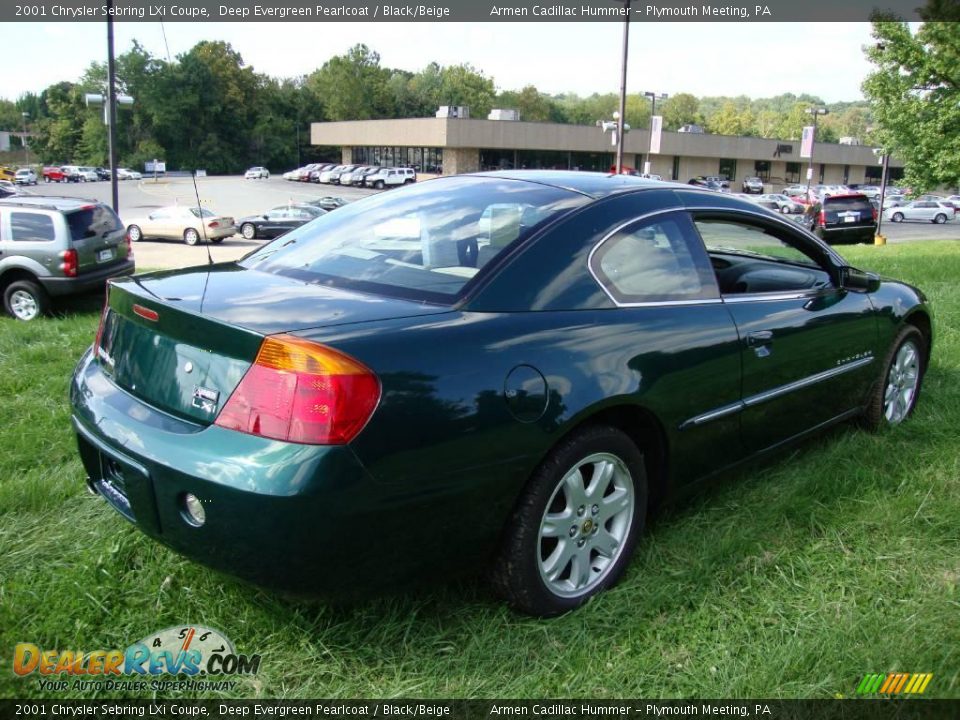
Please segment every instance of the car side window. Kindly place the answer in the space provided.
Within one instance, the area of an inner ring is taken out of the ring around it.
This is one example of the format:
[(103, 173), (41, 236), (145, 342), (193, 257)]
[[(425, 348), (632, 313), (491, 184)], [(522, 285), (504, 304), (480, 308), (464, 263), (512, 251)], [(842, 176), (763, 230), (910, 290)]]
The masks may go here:
[(53, 221), (50, 216), (37, 213), (11, 212), (10, 217), (11, 239), (15, 241), (52, 241), (56, 239), (56, 234)]
[(808, 248), (787, 233), (764, 223), (734, 220), (727, 217), (695, 217), (694, 222), (707, 250), (722, 295), (795, 292), (807, 292), (832, 285), (830, 275), (822, 266), (813, 248)]
[(594, 274), (615, 301), (622, 304), (656, 302), (692, 301), (718, 298), (718, 289), (702, 247), (697, 240), (686, 216), (675, 213), (628, 225), (603, 241), (594, 253), (590, 262)]

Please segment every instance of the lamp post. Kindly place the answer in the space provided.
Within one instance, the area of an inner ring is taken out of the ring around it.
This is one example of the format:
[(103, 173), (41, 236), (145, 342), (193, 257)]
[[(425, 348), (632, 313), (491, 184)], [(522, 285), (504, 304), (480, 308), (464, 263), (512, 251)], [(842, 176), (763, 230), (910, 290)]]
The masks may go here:
[(804, 112), (813, 116), (813, 136), (811, 140), (811, 146), (808, 170), (807, 185), (806, 189), (808, 196), (813, 173), (814, 150), (816, 139), (816, 133), (818, 117), (821, 115), (825, 115), (829, 112), (826, 108), (820, 107), (809, 107)]
[(884, 148), (875, 148), (873, 151), (875, 155), (881, 158), (882, 165), (880, 194), (878, 211), (875, 244), (886, 243), (881, 233), (882, 225), (882, 216), (884, 208), (884, 202), (888, 180), (889, 162), (889, 155)]
[(624, 128), (626, 108), (626, 94), (629, 28), (631, 0), (613, 0), (618, 3), (622, 2), (625, 8), (623, 33), (621, 79), (619, 103), (619, 111), (616, 118), (617, 126), (617, 139), (615, 168), (617, 175), (621, 174), (623, 167), (623, 143), (625, 128)]
[(25, 152), (25, 163), (28, 167), (30, 163), (29, 158), (29, 146), (27, 138), (27, 120), (30, 116), (29, 112), (21, 112), (23, 123), (23, 133), (22, 142)]

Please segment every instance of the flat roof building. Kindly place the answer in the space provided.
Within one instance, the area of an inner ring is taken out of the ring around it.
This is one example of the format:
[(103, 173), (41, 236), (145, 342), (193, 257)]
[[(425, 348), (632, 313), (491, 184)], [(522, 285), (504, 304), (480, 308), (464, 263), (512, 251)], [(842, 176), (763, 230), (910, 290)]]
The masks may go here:
[[(466, 119), (445, 117), (311, 123), (311, 144), (341, 147), (342, 162), (412, 167), (423, 173), (453, 174), (500, 169), (568, 169), (609, 171), (615, 162), (611, 136), (594, 126), (503, 120)], [(625, 136), (624, 165), (642, 171), (648, 159), (651, 173), (682, 182), (698, 176), (726, 176), (734, 185), (749, 176), (758, 176), (774, 190), (793, 183), (805, 183), (809, 159), (800, 157), (800, 141), (728, 136), (689, 132), (662, 132), (659, 154), (649, 155), (650, 137), (647, 129), (633, 129)], [(814, 151), (813, 184), (881, 183), (881, 165), (869, 146), (816, 143)], [(890, 175), (893, 181), (902, 177), (902, 161), (890, 158)]]

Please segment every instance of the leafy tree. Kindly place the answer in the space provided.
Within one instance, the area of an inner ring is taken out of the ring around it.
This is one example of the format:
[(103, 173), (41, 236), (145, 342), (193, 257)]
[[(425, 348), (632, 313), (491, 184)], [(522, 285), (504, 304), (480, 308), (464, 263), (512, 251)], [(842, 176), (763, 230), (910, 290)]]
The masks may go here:
[(332, 120), (357, 120), (390, 117), (392, 109), (387, 91), (387, 84), (390, 77), (390, 71), (380, 67), (380, 55), (363, 44), (357, 44), (344, 55), (333, 57), (309, 77), (307, 83), (316, 94), (324, 99), (328, 117)]
[[(873, 34), (876, 44), (866, 50), (867, 56), (876, 68), (863, 83), (863, 91), (872, 103), (873, 115), (879, 127), (875, 134), (878, 144), (904, 160), (906, 182), (920, 191), (941, 186), (957, 187), (960, 183), (960, 47), (960, 36), (953, 22), (925, 22), (914, 33), (907, 23), (898, 21), (889, 16), (879, 16), (873, 23)], [(946, 13), (950, 7), (931, 4), (926, 13)]]
[(661, 113), (664, 119), (665, 129), (676, 130), (686, 124), (701, 124), (703, 120), (700, 116), (698, 99), (690, 93), (679, 93), (670, 97), (663, 102)]
[(453, 66), (447, 66), (440, 69), (439, 105), (460, 106), (469, 106), (472, 118), (485, 118), (492, 108), (494, 99), (496, 95), (493, 79), (487, 77), (467, 63)]
[(728, 100), (724, 104), (721, 109), (707, 120), (709, 132), (725, 135), (742, 135), (745, 129), (743, 116), (736, 106), (733, 101)]

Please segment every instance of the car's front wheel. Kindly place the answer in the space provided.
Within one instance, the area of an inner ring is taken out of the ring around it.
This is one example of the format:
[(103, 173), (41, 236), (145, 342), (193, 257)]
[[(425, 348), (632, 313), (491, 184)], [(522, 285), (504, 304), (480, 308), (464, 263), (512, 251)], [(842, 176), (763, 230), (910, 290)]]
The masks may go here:
[(241, 227), (241, 234), (244, 238), (248, 240), (252, 240), (256, 238), (256, 227), (251, 223), (244, 223)]
[(518, 609), (537, 616), (552, 616), (574, 609), (599, 592), (615, 584), (623, 574), (644, 524), (647, 502), (647, 484), (642, 455), (631, 439), (619, 429), (606, 426), (593, 426), (575, 432), (554, 449), (534, 472), (507, 525), (502, 546), (491, 570), (491, 579), (496, 591)]
[(377, 180), (374, 184), (374, 188), (380, 190), (384, 189), (384, 181), (382, 180)]
[(187, 228), (184, 232), (183, 236), (184, 240), (187, 245), (193, 246), (197, 245), (200, 239), (199, 234), (196, 229), (192, 228)]
[(5, 289), (3, 296), (5, 309), (13, 317), (22, 321), (31, 321), (47, 312), (49, 305), (49, 299), (44, 289), (37, 283), (31, 280), (19, 280), (9, 284)]
[(884, 364), (883, 374), (873, 390), (864, 415), (864, 424), (870, 429), (878, 429), (885, 425), (896, 425), (908, 418), (916, 406), (926, 367), (926, 350), (927, 344), (923, 335), (915, 326), (907, 325), (900, 332), (894, 342)]

